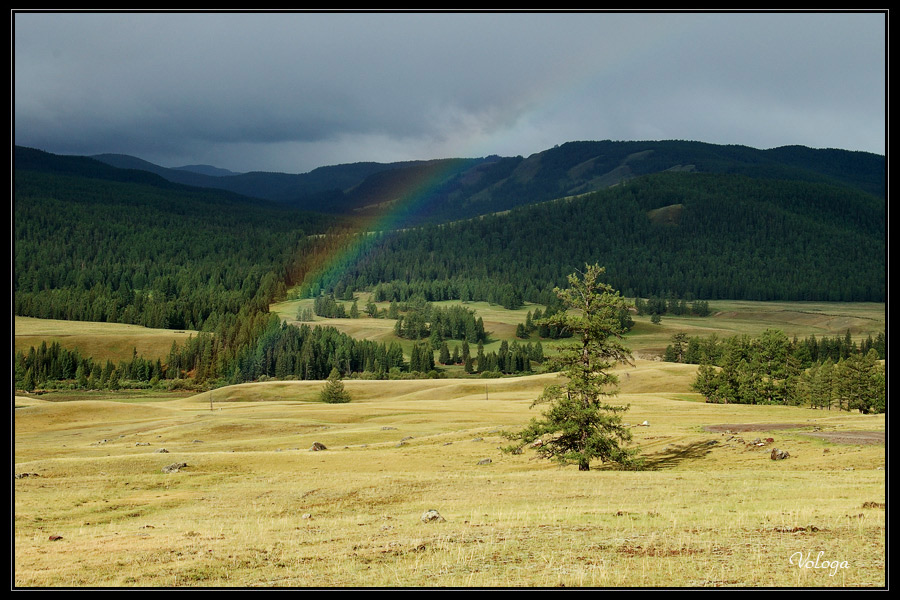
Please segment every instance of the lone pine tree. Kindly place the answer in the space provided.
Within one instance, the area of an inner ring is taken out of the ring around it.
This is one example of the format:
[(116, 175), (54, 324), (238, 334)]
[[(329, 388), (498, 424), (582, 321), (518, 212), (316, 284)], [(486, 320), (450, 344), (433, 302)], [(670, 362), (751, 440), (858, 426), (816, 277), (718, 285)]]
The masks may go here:
[(346, 403), (351, 401), (349, 393), (344, 389), (344, 385), (340, 378), (340, 374), (336, 368), (333, 368), (320, 395), (320, 399), (326, 403)]
[(576, 343), (561, 347), (557, 356), (550, 358), (551, 365), (562, 373), (565, 383), (548, 386), (533, 404), (550, 404), (541, 419), (534, 419), (521, 431), (507, 434), (507, 438), (518, 441), (519, 445), (506, 448), (510, 452), (539, 440), (543, 443), (536, 450), (546, 458), (565, 464), (578, 464), (579, 470), (588, 471), (592, 460), (597, 459), (630, 468), (640, 467), (637, 450), (623, 447), (631, 440), (631, 431), (621, 423), (621, 414), (629, 407), (609, 404), (607, 398), (616, 395), (618, 379), (611, 371), (618, 363), (631, 364), (631, 353), (623, 344), (620, 311), (624, 306), (624, 299), (610, 286), (598, 280), (606, 270), (595, 264), (587, 267), (580, 280), (576, 273), (568, 276), (569, 288), (554, 290), (565, 308), (544, 319), (547, 325), (570, 331)]

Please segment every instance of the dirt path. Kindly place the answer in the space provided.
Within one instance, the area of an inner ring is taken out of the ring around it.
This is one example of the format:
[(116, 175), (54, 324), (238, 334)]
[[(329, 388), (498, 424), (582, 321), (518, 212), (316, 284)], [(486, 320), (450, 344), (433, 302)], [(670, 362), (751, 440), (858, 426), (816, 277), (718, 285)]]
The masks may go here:
[(807, 428), (816, 426), (806, 423), (744, 423), (742, 424), (722, 424), (705, 426), (704, 429), (710, 432), (725, 432), (729, 431), (735, 433), (741, 432), (764, 431)]
[(843, 444), (883, 444), (885, 441), (885, 431), (847, 431), (845, 432), (819, 432), (804, 434), (811, 436), (821, 438), (831, 442)]
[[(885, 431), (801, 431), (802, 434), (820, 438), (834, 443), (849, 444), (881, 444), (885, 442)], [(711, 432), (733, 432), (731, 433), (800, 429), (815, 427), (807, 423), (745, 423), (741, 424), (723, 424), (704, 426), (705, 430)]]

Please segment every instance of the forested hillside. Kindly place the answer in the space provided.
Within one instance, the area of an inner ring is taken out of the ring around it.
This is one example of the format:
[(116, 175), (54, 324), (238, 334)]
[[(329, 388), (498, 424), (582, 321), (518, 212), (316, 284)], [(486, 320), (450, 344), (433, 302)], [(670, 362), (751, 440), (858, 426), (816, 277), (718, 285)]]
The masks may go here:
[(298, 247), (306, 235), (322, 232), (334, 220), (222, 192), (175, 185), (143, 172), (115, 169), (88, 159), (29, 154), (15, 171), (14, 208), (15, 251), (13, 281), (15, 314), (45, 318), (117, 322), (176, 329), (212, 329), (216, 320), (250, 305), (262, 310), (290, 284), (287, 274)]
[(375, 288), (377, 297), (398, 300), (420, 293), (428, 300), (459, 299), (487, 300), (514, 307), (524, 300), (546, 304), (553, 286), (563, 286), (565, 274), (593, 261), (607, 266), (608, 281), (626, 295), (713, 299), (866, 301), (885, 301), (885, 201), (872, 195), (839, 185), (695, 173), (666, 173), (641, 177), (615, 187), (568, 200), (525, 207), (507, 213), (438, 226), (427, 226), (384, 236), (338, 285)]

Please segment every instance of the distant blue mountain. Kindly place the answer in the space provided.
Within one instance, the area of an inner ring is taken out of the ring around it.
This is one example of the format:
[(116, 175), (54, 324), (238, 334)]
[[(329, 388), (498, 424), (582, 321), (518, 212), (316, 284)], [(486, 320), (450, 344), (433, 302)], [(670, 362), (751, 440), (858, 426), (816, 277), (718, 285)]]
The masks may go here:
[(187, 165), (173, 168), (176, 170), (181, 170), (214, 177), (223, 177), (239, 175), (241, 174), (239, 173), (209, 165), (198, 164), (200, 165)]
[(387, 206), (408, 201), (408, 195), (428, 190), (429, 197), (416, 202), (424, 209), (416, 218), (423, 222), (443, 222), (508, 210), (515, 207), (602, 190), (643, 175), (672, 171), (745, 175), (757, 179), (815, 182), (849, 187), (883, 198), (886, 194), (886, 157), (870, 153), (791, 146), (762, 150), (740, 145), (721, 145), (679, 140), (660, 141), (574, 141), (529, 156), (466, 158), (385, 163), (366, 162), (322, 167), (303, 174), (258, 172), (238, 173), (206, 165), (192, 165), (171, 170), (131, 156), (105, 154), (93, 157), (115, 167), (150, 171), (170, 181), (193, 186), (221, 189), (252, 197), (278, 202), (303, 210), (337, 214), (379, 212)]

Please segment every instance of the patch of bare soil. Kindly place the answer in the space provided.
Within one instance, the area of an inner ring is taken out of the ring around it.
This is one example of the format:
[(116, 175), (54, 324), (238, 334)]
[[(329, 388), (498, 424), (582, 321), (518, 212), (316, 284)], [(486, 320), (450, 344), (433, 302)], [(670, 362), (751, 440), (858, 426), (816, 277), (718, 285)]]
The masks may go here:
[(728, 432), (732, 433), (762, 431), (799, 429), (815, 427), (815, 431), (801, 433), (808, 436), (817, 437), (833, 443), (846, 444), (881, 444), (885, 442), (885, 431), (818, 431), (818, 427), (805, 423), (761, 423), (751, 424), (745, 423), (743, 424), (723, 424), (704, 426), (705, 430), (711, 432)]
[(764, 431), (805, 428), (814, 426), (807, 423), (766, 423), (746, 424), (722, 424), (705, 426), (704, 429), (710, 432), (729, 432), (734, 433), (756, 431)]
[(805, 435), (821, 438), (834, 443), (847, 444), (883, 444), (885, 441), (885, 431), (848, 431), (846, 432), (824, 432), (806, 433)]

